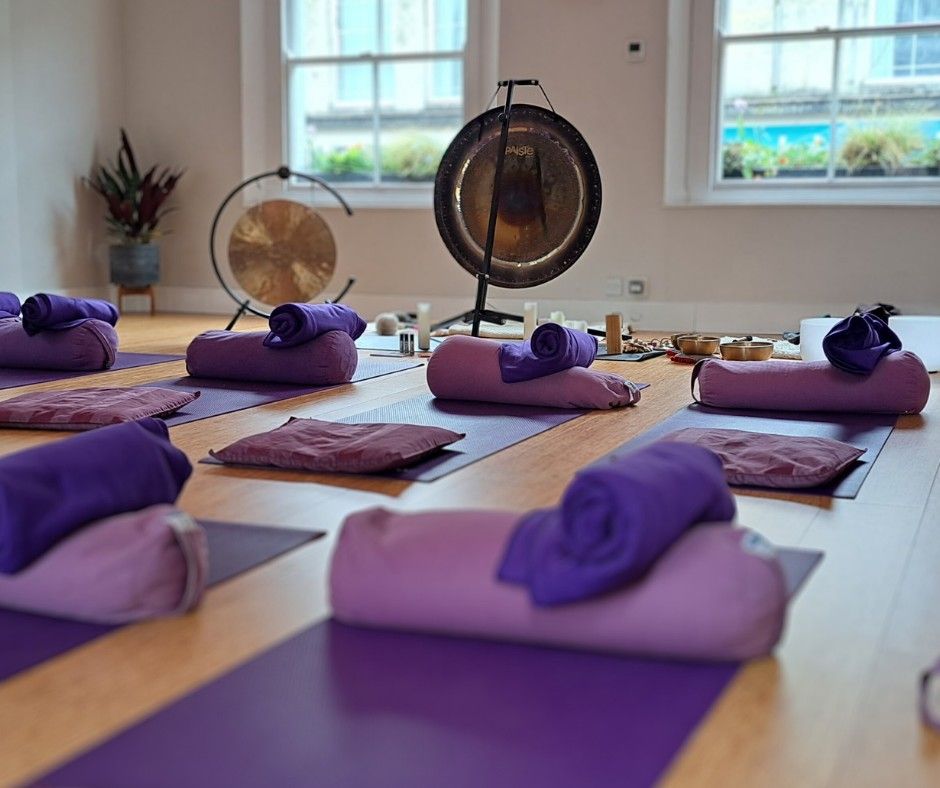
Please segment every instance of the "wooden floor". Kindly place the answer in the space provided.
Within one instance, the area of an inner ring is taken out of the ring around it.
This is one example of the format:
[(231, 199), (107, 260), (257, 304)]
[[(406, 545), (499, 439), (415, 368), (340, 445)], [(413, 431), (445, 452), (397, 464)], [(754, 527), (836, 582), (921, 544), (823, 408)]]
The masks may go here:
[[(667, 786), (940, 786), (940, 736), (921, 727), (915, 711), (918, 673), (940, 654), (940, 376), (934, 374), (932, 398), (923, 416), (902, 418), (856, 500), (795, 499), (769, 494), (738, 496), (739, 521), (779, 543), (824, 549), (825, 561), (793, 605), (785, 639), (774, 657), (752, 663), (741, 672), (668, 773)], [(640, 364), (606, 362), (595, 365), (650, 384), (637, 408), (589, 414), (430, 484), (252, 471), (197, 465), (179, 505), (196, 517), (323, 529), (330, 536), (208, 591), (202, 609), (190, 616), (126, 627), (0, 684), (0, 785), (14, 784), (39, 774), (173, 701), (327, 615), (324, 578), (331, 541), (346, 514), (373, 504), (407, 510), (486, 506), (520, 510), (554, 503), (576, 470), (689, 403), (689, 369), (660, 358)], [(193, 462), (238, 437), (278, 426), (290, 415), (335, 418), (426, 391), (424, 368), (173, 428), (170, 436)], [(126, 316), (118, 326), (124, 351), (182, 352), (194, 333), (225, 325), (222, 317)], [(83, 378), (81, 386), (137, 383), (185, 374), (182, 361)], [(0, 431), (0, 454), (63, 437), (56, 433)], [(37, 391), (73, 388), (75, 380), (29, 387)], [(0, 391), (1, 400), (24, 392), (17, 389)], [(263, 326), (246, 318), (238, 327)]]

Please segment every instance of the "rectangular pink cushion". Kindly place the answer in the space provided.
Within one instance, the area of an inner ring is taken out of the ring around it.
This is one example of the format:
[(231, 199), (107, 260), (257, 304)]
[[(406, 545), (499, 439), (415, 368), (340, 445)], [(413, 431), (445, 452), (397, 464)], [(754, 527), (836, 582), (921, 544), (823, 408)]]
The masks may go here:
[(166, 416), (197, 399), (200, 392), (187, 392), (156, 387), (129, 387), (125, 388), (86, 388), (67, 391), (53, 391), (31, 392), (0, 402), (0, 427), (79, 431), (136, 420), (150, 416)]
[(213, 457), (227, 463), (243, 464), (326, 472), (372, 473), (406, 467), (463, 438), (463, 434), (436, 427), (405, 424), (348, 424), (292, 417), (287, 423), (273, 430), (243, 438), (218, 451), (209, 451)]
[(809, 362), (778, 361), (748, 362), (711, 359), (701, 362), (697, 368), (699, 395), (698, 401), (711, 407), (801, 411), (886, 413), (893, 414), (919, 413), (926, 405), (930, 391), (930, 379), (925, 367), (915, 354), (903, 350), (884, 357), (869, 376), (852, 375), (831, 365), (828, 360)]
[(100, 320), (89, 319), (79, 325), (57, 331), (45, 331), (31, 336), (27, 334), (18, 318), (0, 320), (0, 367), (36, 369), (71, 370), (99, 370), (111, 368), (115, 360), (118, 346), (118, 336), (113, 326)]
[(319, 386), (340, 384), (351, 381), (357, 367), (358, 357), (355, 342), (349, 334), (341, 331), (331, 331), (301, 345), (285, 348), (269, 348), (262, 344), (268, 332), (239, 332), (212, 330), (196, 336), (187, 348), (186, 361), (188, 374), (195, 377)]
[(798, 488), (815, 487), (835, 478), (867, 451), (830, 438), (789, 436), (730, 429), (712, 429), (684, 428), (664, 436), (662, 440), (692, 443), (709, 449), (717, 454), (721, 460), (728, 484), (778, 488)]
[(202, 595), (208, 576), (208, 549), (205, 533), (189, 516), (168, 505), (160, 504), (137, 512), (121, 514), (90, 524), (67, 537), (27, 567), (15, 574), (0, 574), (0, 606), (41, 614), (98, 623), (121, 623), (159, 616), (186, 612), (196, 606)]
[(511, 383), (503, 382), (499, 359), (501, 344), (477, 337), (453, 336), (444, 341), (433, 353), (427, 365), (427, 382), (433, 394), (439, 398), (551, 407), (583, 409), (608, 409), (635, 404), (640, 398), (640, 392), (635, 385), (617, 375), (576, 367), (535, 379)]
[(605, 595), (555, 608), (535, 608), (525, 588), (495, 579), (502, 552), (521, 515), (499, 511), (445, 511), (399, 514), (377, 507), (347, 517), (337, 541), (330, 572), (331, 603), (336, 619), (350, 624), (516, 641), (643, 656), (704, 660), (740, 660), (767, 654), (779, 640), (783, 629), (787, 600), (784, 575), (770, 545), (756, 534), (727, 524), (698, 525), (672, 546), (640, 581)]

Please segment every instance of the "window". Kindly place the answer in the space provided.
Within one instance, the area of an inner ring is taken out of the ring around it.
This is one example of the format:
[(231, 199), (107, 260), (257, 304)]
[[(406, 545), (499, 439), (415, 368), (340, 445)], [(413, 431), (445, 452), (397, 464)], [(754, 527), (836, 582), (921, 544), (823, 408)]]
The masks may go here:
[(671, 42), (688, 41), (684, 63), (670, 52), (670, 94), (667, 154), (681, 163), (667, 161), (667, 202), (936, 202), (940, 194), (940, 0), (672, 0), (670, 11)]
[[(310, 172), (345, 188), (403, 187), (432, 184), (442, 153), (465, 121), (466, 72), (468, 67), (469, 7), (478, 5), (468, 0), (285, 0), (283, 26), (287, 136), (290, 166), (297, 171)], [(473, 95), (470, 114), (474, 115), (482, 109)]]

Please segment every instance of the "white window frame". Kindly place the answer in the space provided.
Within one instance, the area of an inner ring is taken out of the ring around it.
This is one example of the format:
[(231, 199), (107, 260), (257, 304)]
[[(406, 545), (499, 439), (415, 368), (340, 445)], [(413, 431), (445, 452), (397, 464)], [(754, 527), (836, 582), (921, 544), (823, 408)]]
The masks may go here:
[[(282, 26), (286, 0), (241, 0), (242, 134), (242, 170), (245, 178), (276, 169), (288, 161), (288, 116), (287, 95), (288, 75)], [(468, 121), (484, 110), (498, 80), (498, 28), (500, 0), (468, 0), (467, 35), (464, 58), (464, 122)], [(335, 186), (353, 209), (432, 208), (433, 183), (408, 184), (339, 183)], [(336, 207), (336, 201), (323, 190), (303, 182), (280, 182), (275, 178), (263, 182), (265, 196), (292, 194), (308, 202), (325, 207)]]
[[(718, 205), (940, 205), (940, 184), (937, 179), (895, 178), (862, 178), (775, 180), (730, 182), (719, 178), (720, 101), (719, 90), (720, 65), (718, 28), (715, 18), (719, 5), (718, 0), (669, 0), (664, 181), (664, 203), (669, 206)], [(884, 34), (883, 28), (863, 28), (849, 31), (811, 31), (808, 36), (827, 37)], [(891, 32), (928, 29), (933, 26), (916, 23), (890, 27)], [(772, 37), (758, 35), (726, 36), (725, 40), (746, 41)]]

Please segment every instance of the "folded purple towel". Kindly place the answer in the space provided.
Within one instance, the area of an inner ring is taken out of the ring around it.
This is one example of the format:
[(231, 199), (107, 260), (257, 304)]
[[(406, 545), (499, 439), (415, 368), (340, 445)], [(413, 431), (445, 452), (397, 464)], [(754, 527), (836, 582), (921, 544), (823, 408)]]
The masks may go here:
[(560, 507), (536, 511), (523, 518), (510, 539), (498, 573), (499, 580), (528, 586), (534, 603), (541, 606), (564, 604), (601, 594), (637, 580), (687, 529), (699, 522), (721, 522), (733, 520), (736, 505), (727, 484), (719, 457), (707, 449), (687, 444), (660, 442), (579, 473), (567, 488)]
[(153, 418), (146, 418), (139, 421), (110, 426), (15, 453), (0, 459), (0, 572), (11, 573), (18, 571), (43, 554), (62, 538), (93, 521), (156, 504), (174, 502), (192, 470), (186, 455), (170, 443), (167, 425)]
[(881, 318), (869, 312), (852, 315), (834, 326), (823, 340), (823, 351), (832, 365), (846, 372), (858, 375), (870, 375), (883, 357), (902, 348), (902, 343), (895, 333)]
[(27, 299), (22, 306), (23, 326), (28, 334), (33, 335), (45, 330), (61, 330), (77, 325), (83, 321), (92, 318), (100, 320), (113, 326), (118, 322), (119, 312), (115, 305), (105, 300), (72, 298), (44, 293), (39, 293)]
[(12, 292), (0, 292), (0, 319), (13, 317), (17, 317), (20, 313), (21, 305), (19, 298)]
[(280, 305), (272, 311), (269, 321), (270, 332), (264, 339), (264, 346), (274, 348), (287, 348), (306, 343), (329, 331), (343, 331), (356, 340), (364, 331), (367, 324), (353, 309), (341, 304), (323, 304), (289, 303)]
[(598, 343), (595, 337), (584, 332), (566, 328), (553, 322), (539, 326), (529, 339), (521, 344), (511, 343), (502, 344), (499, 356), (502, 380), (507, 383), (521, 382), (553, 374), (576, 366), (589, 367), (595, 358)]

